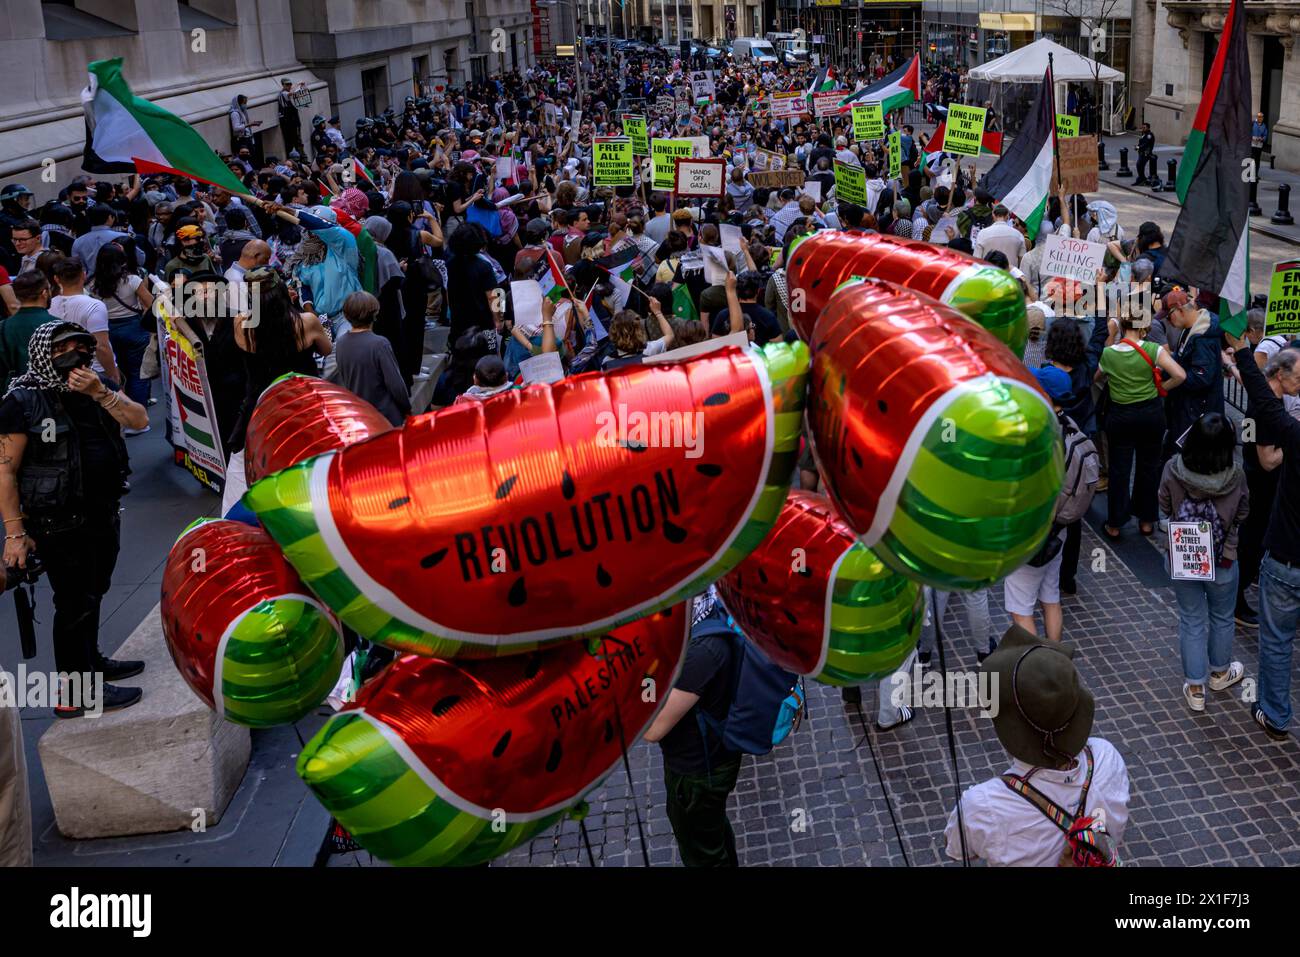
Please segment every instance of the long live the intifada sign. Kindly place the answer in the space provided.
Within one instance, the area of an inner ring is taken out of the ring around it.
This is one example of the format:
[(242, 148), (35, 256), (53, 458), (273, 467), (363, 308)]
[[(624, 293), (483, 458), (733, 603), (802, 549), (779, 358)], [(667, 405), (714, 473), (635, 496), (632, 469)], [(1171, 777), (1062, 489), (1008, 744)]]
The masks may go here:
[(756, 188), (782, 188), (787, 186), (796, 187), (803, 186), (805, 179), (805, 173), (799, 169), (791, 170), (761, 171), (751, 171), (747, 177), (748, 182)]

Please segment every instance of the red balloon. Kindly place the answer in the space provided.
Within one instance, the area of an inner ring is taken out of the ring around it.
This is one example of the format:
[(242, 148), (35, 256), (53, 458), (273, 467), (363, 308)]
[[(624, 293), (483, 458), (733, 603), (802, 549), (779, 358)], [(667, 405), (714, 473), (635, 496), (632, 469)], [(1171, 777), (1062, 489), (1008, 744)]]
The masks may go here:
[(368, 850), (385, 860), (408, 865), (474, 864), (491, 859), (550, 825), (610, 773), (659, 712), (680, 670), (690, 624), (689, 602), (658, 612), (586, 642), (572, 642), (531, 653), (496, 659), (455, 662), (413, 655), (401, 657), (359, 690), (356, 700), (329, 721), (301, 752), (297, 771), (333, 816)]
[(861, 542), (823, 495), (793, 490), (772, 532), (750, 556), (716, 583), (717, 592), (741, 631), (777, 664), (793, 672), (838, 685), (863, 683), (894, 672), (917, 643), (923, 612), (921, 586), (889, 568)]
[(166, 641), (179, 673), (201, 699), (228, 720), (256, 728), (295, 722), (320, 704), (337, 681), (343, 658), (342, 632), (334, 616), (311, 595), (270, 537), (261, 529), (231, 520), (200, 520), (184, 532), (172, 548), (165, 567), (161, 600), (161, 617)]
[(855, 277), (887, 280), (956, 308), (1005, 343), (1017, 356), (1022, 355), (1028, 332), (1023, 290), (1009, 273), (960, 252), (923, 242), (882, 233), (852, 233), (824, 230), (800, 240), (791, 252), (788, 273), (791, 302), (790, 319), (802, 338), (810, 343), (815, 322), (840, 285)]
[(814, 454), (830, 494), (844, 520), (893, 568), (936, 587), (968, 589), (987, 586), (1030, 558), (1047, 533), (1061, 481), (1060, 439), (1055, 414), (1032, 374), (1000, 341), (950, 308), (887, 282), (862, 280), (845, 286), (824, 308), (813, 332), (817, 344), (807, 403)]
[(762, 350), (729, 348), (676, 363), (628, 367), (613, 373), (582, 375), (413, 418), (401, 429), (273, 475), (251, 488), (245, 499), (309, 584), (357, 633), (402, 650), (441, 657), (490, 656), (602, 630), (693, 596), (739, 561), (763, 539), (779, 513), (795, 463), (806, 376), (807, 348), (778, 342)]
[(374, 406), (345, 388), (315, 377), (291, 374), (277, 380), (260, 397), (249, 421), (245, 450), (246, 476), (250, 486), (264, 477), (316, 456), (392, 430), (393, 426)]

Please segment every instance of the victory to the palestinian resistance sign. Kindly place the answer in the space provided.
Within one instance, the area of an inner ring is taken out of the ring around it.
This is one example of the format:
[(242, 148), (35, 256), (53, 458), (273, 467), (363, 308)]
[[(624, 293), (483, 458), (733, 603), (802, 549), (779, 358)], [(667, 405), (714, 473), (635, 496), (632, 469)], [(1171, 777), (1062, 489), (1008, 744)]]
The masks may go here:
[(837, 200), (863, 206), (867, 203), (866, 183), (865, 170), (861, 167), (836, 161), (834, 165), (835, 185)]
[(852, 112), (854, 139), (860, 142), (878, 140), (884, 137), (884, 122), (882, 108), (880, 103), (859, 103), (852, 106)]
[(593, 140), (593, 179), (596, 186), (634, 186), (633, 172), (634, 160), (631, 137), (619, 136), (617, 137), (598, 137)]
[(987, 112), (985, 108), (950, 103), (947, 114), (943, 150), (955, 154), (976, 157), (980, 154)]

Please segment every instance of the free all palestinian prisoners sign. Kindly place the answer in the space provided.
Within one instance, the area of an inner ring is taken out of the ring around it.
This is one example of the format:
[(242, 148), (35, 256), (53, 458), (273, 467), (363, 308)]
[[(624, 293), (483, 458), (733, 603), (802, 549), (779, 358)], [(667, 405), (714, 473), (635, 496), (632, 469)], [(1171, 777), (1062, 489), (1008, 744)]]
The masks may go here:
[(597, 138), (593, 140), (593, 180), (597, 186), (633, 186), (634, 157), (631, 138), (627, 136)]
[(987, 112), (985, 108), (956, 104), (950, 104), (947, 112), (943, 150), (955, 154), (976, 157), (980, 155)]

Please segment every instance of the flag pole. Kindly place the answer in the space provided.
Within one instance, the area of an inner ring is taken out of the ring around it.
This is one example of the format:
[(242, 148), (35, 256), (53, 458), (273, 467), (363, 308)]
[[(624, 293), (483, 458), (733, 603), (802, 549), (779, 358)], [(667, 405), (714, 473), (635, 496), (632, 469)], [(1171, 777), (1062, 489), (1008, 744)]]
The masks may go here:
[(1057, 177), (1057, 191), (1061, 189), (1063, 182), (1061, 174), (1055, 103), (1054, 96), (1054, 74), (1053, 55), (1049, 50), (1048, 55), (1049, 64), (1048, 75), (1048, 84), (1050, 119), (1050, 124)]

